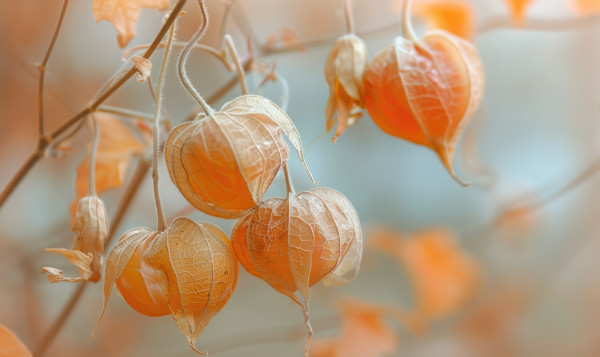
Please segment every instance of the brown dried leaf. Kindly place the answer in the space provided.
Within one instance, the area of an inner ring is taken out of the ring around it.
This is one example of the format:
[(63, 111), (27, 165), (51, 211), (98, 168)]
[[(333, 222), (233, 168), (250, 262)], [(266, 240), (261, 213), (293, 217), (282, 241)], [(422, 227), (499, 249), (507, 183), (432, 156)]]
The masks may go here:
[(17, 336), (9, 329), (5, 325), (0, 324), (0, 357), (28, 357), (33, 356), (29, 350)]
[[(129, 127), (120, 120), (115, 117), (101, 113), (94, 114), (98, 124), (99, 132), (99, 139), (95, 170), (96, 190), (99, 195), (106, 190), (117, 187), (122, 185), (132, 155), (139, 155), (145, 152), (145, 146), (132, 131)], [(72, 205), (73, 215), (75, 212), (75, 203), (88, 194), (89, 172), (89, 160), (90, 156), (88, 151), (88, 154), (82, 163), (78, 166), (75, 187), (76, 194), (75, 199)]]
[(144, 255), (149, 262), (165, 273), (166, 280), (164, 287), (164, 294), (178, 327), (187, 339), (190, 346), (194, 351), (205, 354), (195, 348), (194, 343), (210, 320), (224, 305), (231, 295), (235, 286), (237, 275), (237, 264), (227, 237), (221, 230), (210, 224), (198, 223), (186, 218), (177, 218), (166, 231), (158, 235), (147, 249)]
[[(43, 274), (47, 273), (47, 278), (50, 283), (63, 282), (75, 282), (84, 281), (85, 279), (80, 277), (76, 278), (73, 278), (65, 277), (63, 271), (59, 269), (50, 267), (43, 267), (41, 271), (42, 271), (42, 275)], [(91, 262), (91, 257), (90, 260)]]
[[(93, 282), (99, 281), (101, 277), (102, 254), (104, 243), (108, 234), (108, 227), (107, 214), (102, 200), (95, 196), (86, 196), (79, 201), (75, 218), (72, 229), (76, 236), (72, 249), (80, 251), (86, 254), (91, 254), (93, 259), (90, 266), (91, 274), (88, 279)], [(80, 275), (83, 276), (80, 270)]]
[(92, 253), (84, 253), (78, 250), (58, 248), (46, 248), (45, 250), (46, 252), (57, 253), (62, 255), (79, 268), (79, 270), (81, 277), (86, 280), (91, 276), (92, 272), (90, 268), (93, 258)]
[(165, 10), (169, 4), (169, 0), (93, 0), (93, 10), (95, 21), (108, 20), (114, 26), (118, 33), (117, 39), (120, 47), (124, 47), (135, 35), (135, 29), (142, 7), (149, 8), (153, 8), (159, 10)]
[(362, 78), (368, 62), (367, 51), (364, 41), (358, 37), (352, 34), (347, 34), (337, 39), (330, 51), (325, 66), (325, 76), (329, 86), (330, 93), (325, 112), (326, 122), (326, 132), (330, 131), (337, 119), (338, 126), (332, 139), (333, 143), (340, 136), (347, 126), (355, 124), (360, 117), (361, 109), (364, 105), (364, 90)]
[(98, 326), (104, 314), (111, 293), (116, 281), (121, 275), (135, 251), (138, 245), (146, 239), (150, 239), (156, 232), (146, 228), (135, 228), (125, 233), (115, 245), (109, 253), (106, 260), (104, 291), (104, 298), (102, 311), (94, 329), (95, 330)]

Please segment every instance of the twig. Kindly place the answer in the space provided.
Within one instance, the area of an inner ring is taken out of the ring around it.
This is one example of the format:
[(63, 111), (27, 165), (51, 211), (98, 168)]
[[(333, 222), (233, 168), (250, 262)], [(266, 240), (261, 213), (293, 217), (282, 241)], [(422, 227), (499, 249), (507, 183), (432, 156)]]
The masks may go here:
[[(204, 44), (194, 44), (193, 49), (198, 49), (211, 55), (220, 61), (221, 61), (228, 71), (232, 70), (231, 64), (227, 62), (223, 49), (219, 50)], [(146, 48), (150, 45), (139, 45), (129, 49), (123, 54), (122, 59), (124, 60), (131, 55), (132, 52), (141, 50)], [(172, 41), (172, 47), (183, 47), (187, 45), (187, 42)], [(163, 48), (167, 45), (163, 42), (159, 43), (159, 48)]]
[(565, 31), (576, 30), (589, 25), (597, 24), (600, 20), (600, 13), (592, 15), (559, 19), (535, 18), (527, 18), (525, 23), (520, 26), (516, 26), (511, 18), (504, 16), (493, 17), (482, 22), (477, 28), (476, 34), (483, 34), (491, 31), (508, 28), (516, 30), (543, 31)]
[[(79, 112), (74, 115), (50, 134), (39, 138), (36, 150), (29, 156), (6, 186), (0, 195), (0, 209), (6, 201), (23, 179), (41, 158), (51, 142), (60, 136), (73, 125), (92, 112), (135, 74), (136, 70), (133, 66), (121, 79), (112, 85), (97, 99)], [(179, 0), (173, 9), (172, 12), (163, 25), (153, 42), (143, 55), (144, 58), (149, 58), (156, 49), (176, 17), (187, 0)]]
[(39, 136), (41, 137), (45, 135), (44, 120), (44, 88), (45, 70), (56, 41), (59, 33), (62, 26), (67, 7), (68, 7), (69, 0), (64, 0), (62, 8), (59, 17), (59, 19), (52, 38), (43, 60), (38, 67), (39, 68), (38, 91), (38, 110), (39, 132)]
[(287, 164), (284, 164), (283, 167), (286, 185), (288, 197), (291, 193), (291, 195), (295, 195), (296, 194), (295, 191), (291, 177)]
[(223, 49), (223, 42), (226, 31), (227, 24), (231, 10), (235, 1), (236, 0), (228, 0), (225, 9), (223, 13), (221, 21), (220, 36), (220, 42), (219, 47)]
[(147, 113), (124, 108), (117, 107), (105, 105), (102, 105), (97, 108), (97, 112), (102, 112), (106, 113), (113, 114), (136, 119), (141, 119), (149, 121), (153, 121), (155, 115)]

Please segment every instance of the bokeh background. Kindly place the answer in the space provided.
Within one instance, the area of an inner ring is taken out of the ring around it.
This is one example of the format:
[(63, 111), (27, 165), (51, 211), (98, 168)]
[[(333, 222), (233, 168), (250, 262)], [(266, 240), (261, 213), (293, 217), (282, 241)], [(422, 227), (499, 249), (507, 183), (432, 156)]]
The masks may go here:
[[(344, 296), (411, 309), (416, 303), (410, 277), (396, 259), (369, 248), (370, 233), (383, 227), (408, 238), (412, 232), (439, 226), (454, 232), (457, 245), (477, 262), (481, 276), (473, 295), (455, 311), (434, 321), (427, 332), (415, 335), (391, 321), (400, 339), (394, 356), (460, 356), (499, 355), (597, 356), (600, 323), (599, 224), (596, 216), (600, 197), (600, 178), (594, 175), (576, 188), (525, 216), (498, 226), (497, 216), (506, 205), (550, 196), (600, 158), (598, 141), (600, 105), (600, 16), (578, 14), (567, 0), (535, 0), (527, 10), (527, 20), (520, 27), (512, 24), (506, 2), (499, 0), (473, 0), (475, 43), (484, 66), (486, 81), (483, 105), (472, 121), (475, 150), (463, 153), (470, 159), (475, 151), (486, 168), (483, 176), (461, 169), (466, 162), (459, 154), (458, 175), (475, 183), (464, 189), (451, 179), (432, 151), (384, 134), (366, 115), (333, 145), (326, 136), (308, 145), (324, 131), (324, 110), (329, 90), (323, 75), (324, 60), (334, 39), (346, 31), (341, 0), (236, 0), (227, 28), (242, 53), (246, 53), (246, 38), (251, 32), (260, 44), (288, 29), (305, 48), (264, 56), (264, 61), (277, 61), (277, 71), (290, 85), (288, 112), (304, 140), (308, 165), (321, 186), (334, 188), (345, 194), (356, 207), (363, 226), (367, 245), (359, 279), (341, 288), (314, 287), (310, 310), (317, 338), (336, 334), (337, 298)], [(74, 197), (75, 169), (84, 157), (90, 134), (86, 127), (69, 142), (73, 149), (59, 156), (42, 159), (0, 210), (0, 322), (14, 330), (33, 350), (76, 287), (72, 284), (51, 284), (39, 273), (42, 266), (56, 266), (72, 274), (74, 270), (61, 258), (42, 251), (47, 247), (70, 247), (73, 238), (69, 223), (69, 206)], [(36, 68), (50, 40), (60, 9), (60, 0), (0, 1), (0, 187), (6, 184), (37, 143)], [(200, 348), (221, 356), (300, 356), (304, 345), (301, 313), (289, 300), (241, 269), (237, 288), (227, 306), (213, 319), (196, 344)], [(115, 40), (116, 32), (108, 22), (94, 23), (91, 0), (72, 1), (47, 70), (47, 127), (53, 129), (89, 102), (101, 84), (121, 65), (122, 51)], [(193, 356), (171, 317), (149, 318), (137, 314), (114, 293), (94, 341), (89, 336), (102, 307), (102, 285), (89, 286), (47, 356)], [(354, 0), (356, 27), (367, 43), (370, 59), (400, 34), (400, 0)], [(189, 61), (190, 76), (202, 94), (207, 95), (234, 76), (208, 55), (198, 52)], [(148, 175), (118, 231), (123, 232), (136, 226), (156, 226), (151, 181)], [(170, 65), (164, 107), (177, 124), (195, 108)], [(145, 86), (131, 80), (106, 103), (151, 113), (154, 106)], [(163, 13), (143, 9), (132, 46), (151, 42), (160, 25)], [(160, 188), (168, 217), (188, 205), (170, 181), (162, 161)], [(212, 23), (203, 43), (218, 47), (223, 1), (207, 0)], [(199, 24), (197, 5), (189, 0), (177, 34), (179, 40), (186, 41)], [(290, 162), (296, 190), (310, 189), (312, 184), (293, 153)], [(124, 190), (119, 187), (103, 194), (110, 218)], [(234, 221), (219, 220), (194, 211), (190, 218), (218, 223), (229, 234)], [(284, 196), (286, 186), (280, 174), (266, 196)], [(261, 93), (278, 103), (282, 87), (272, 82)], [(274, 343), (268, 337), (295, 327), (287, 338)], [(262, 336), (269, 342), (227, 348), (238, 341), (260, 341)], [(215, 107), (241, 93), (237, 86)], [(250, 85), (257, 85), (263, 78), (249, 72)], [(425, 22), (414, 18), (419, 34), (425, 30)]]

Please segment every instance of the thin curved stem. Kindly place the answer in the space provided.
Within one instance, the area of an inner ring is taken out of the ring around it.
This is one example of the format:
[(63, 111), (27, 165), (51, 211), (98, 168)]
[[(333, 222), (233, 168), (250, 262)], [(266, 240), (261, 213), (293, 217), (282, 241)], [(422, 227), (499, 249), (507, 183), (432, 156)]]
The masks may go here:
[(186, 65), (190, 52), (194, 45), (204, 34), (208, 26), (208, 18), (206, 8), (203, 0), (198, 0), (203, 19), (202, 23), (200, 27), (187, 44), (180, 55), (177, 66), (179, 77), (183, 85), (191, 96), (195, 99), (202, 108), (206, 115), (211, 116), (215, 112), (205, 101), (192, 84), (187, 74)]
[(220, 42), (219, 47), (223, 49), (223, 41), (225, 34), (230, 13), (234, 3), (235, 3), (235, 0), (229, 0), (226, 5), (226, 7), (223, 13), (222, 20), (221, 19), (220, 38)]
[(158, 153), (158, 143), (159, 123), (162, 101), (162, 93), (166, 68), (171, 50), (171, 45), (175, 28), (175, 21), (170, 30), (159, 74), (157, 86), (155, 114), (154, 113), (153, 134), (153, 147), (152, 174), (155, 200), (157, 215), (157, 220), (158, 232), (163, 232), (167, 226), (159, 192)]
[(241, 63), (240, 58), (236, 50), (235, 46), (231, 37), (228, 33), (224, 37), (225, 42), (227, 47), (234, 62), (239, 77), (242, 94), (247, 95), (248, 91), (245, 74), (244, 69)]
[(59, 17), (59, 19), (52, 38), (43, 60), (38, 67), (39, 69), (38, 92), (38, 111), (39, 131), (39, 135), (41, 136), (45, 135), (44, 120), (44, 88), (45, 70), (59, 33), (62, 26), (66, 11), (68, 6), (69, 0), (64, 0), (62, 8)]
[(95, 172), (97, 151), (99, 142), (99, 128), (98, 123), (96, 119), (93, 114), (89, 114), (92, 121), (93, 127), (93, 131), (94, 135), (93, 137), (93, 141), (90, 153), (89, 169), (88, 195), (91, 196), (97, 196), (96, 189)]
[(345, 21), (347, 30), (347, 33), (352, 34), (356, 33), (355, 32), (355, 27), (353, 14), (352, 5), (352, 0), (343, 0), (343, 4), (345, 17)]
[(412, 0), (403, 0), (402, 13), (402, 36), (414, 43), (418, 43), (418, 38), (416, 34), (412, 25), (411, 16), (411, 10)]
[(141, 119), (149, 121), (153, 121), (155, 115), (147, 113), (133, 110), (127, 108), (123, 108), (105, 105), (102, 105), (97, 108), (97, 112), (101, 112), (118, 115), (135, 119)]
[[(136, 70), (133, 66), (129, 71), (122, 76), (120, 80), (111, 85), (107, 90), (92, 103), (74, 115), (50, 134), (39, 138), (36, 150), (30, 155), (0, 194), (0, 207), (2, 207), (6, 201), (37, 162), (43, 157), (46, 150), (51, 142), (59, 137), (72, 126), (80, 121), (86, 116), (92, 112), (135, 74)], [(149, 58), (156, 49), (187, 0), (179, 0), (174, 7), (171, 13), (163, 25), (150, 46), (143, 55), (144, 58)]]
[(289, 196), (290, 194), (295, 196), (295, 191), (289, 170), (287, 164), (284, 164), (283, 167), (285, 177), (286, 187), (288, 195)]

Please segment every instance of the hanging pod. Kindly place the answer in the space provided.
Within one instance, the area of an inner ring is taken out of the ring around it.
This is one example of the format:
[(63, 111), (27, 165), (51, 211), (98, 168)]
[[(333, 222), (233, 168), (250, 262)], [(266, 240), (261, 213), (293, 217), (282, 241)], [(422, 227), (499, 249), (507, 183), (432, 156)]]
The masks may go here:
[(279, 292), (289, 297), (303, 308), (303, 312), (308, 326), (308, 305), (310, 298), (310, 287), (328, 276), (332, 284), (342, 284), (355, 276), (359, 267), (362, 250), (362, 235), (359, 221), (355, 210), (347, 198), (337, 191), (327, 188), (318, 188), (296, 194), (289, 194), (286, 199), (276, 198), (267, 199), (236, 222), (232, 234), (233, 249), (241, 264), (249, 273), (263, 280)]
[(202, 353), (195, 348), (194, 343), (210, 320), (226, 303), (233, 292), (237, 279), (238, 269), (237, 262), (230, 243), (224, 232), (212, 224), (195, 222), (186, 218), (178, 218), (165, 231), (160, 233), (144, 228), (136, 228), (124, 234), (108, 255), (106, 265), (104, 293), (104, 306), (98, 324), (102, 317), (111, 292), (115, 283), (126, 302), (137, 311), (148, 316), (158, 316), (172, 314), (175, 321), (194, 351)]
[(247, 210), (256, 206), (279, 170), (287, 162), (289, 155), (289, 148), (281, 136), (281, 131), (285, 134), (297, 151), (306, 168), (299, 134), (290, 118), (276, 105), (266, 98), (255, 95), (244, 95), (233, 100), (224, 105), (221, 110), (208, 115), (202, 114), (192, 122), (180, 124), (170, 132), (165, 147), (165, 159), (171, 179), (186, 199), (197, 209), (213, 216), (224, 218), (238, 218)]
[(382, 130), (389, 134), (432, 149), (436, 152), (444, 166), (459, 183), (466, 184), (455, 176), (452, 166), (457, 142), (463, 129), (479, 106), (483, 95), (484, 79), (482, 66), (475, 47), (469, 42), (448, 32), (441, 30), (428, 31), (421, 39), (409, 39), (397, 37), (394, 44), (386, 48), (374, 57), (364, 73), (365, 105), (371, 117)]

